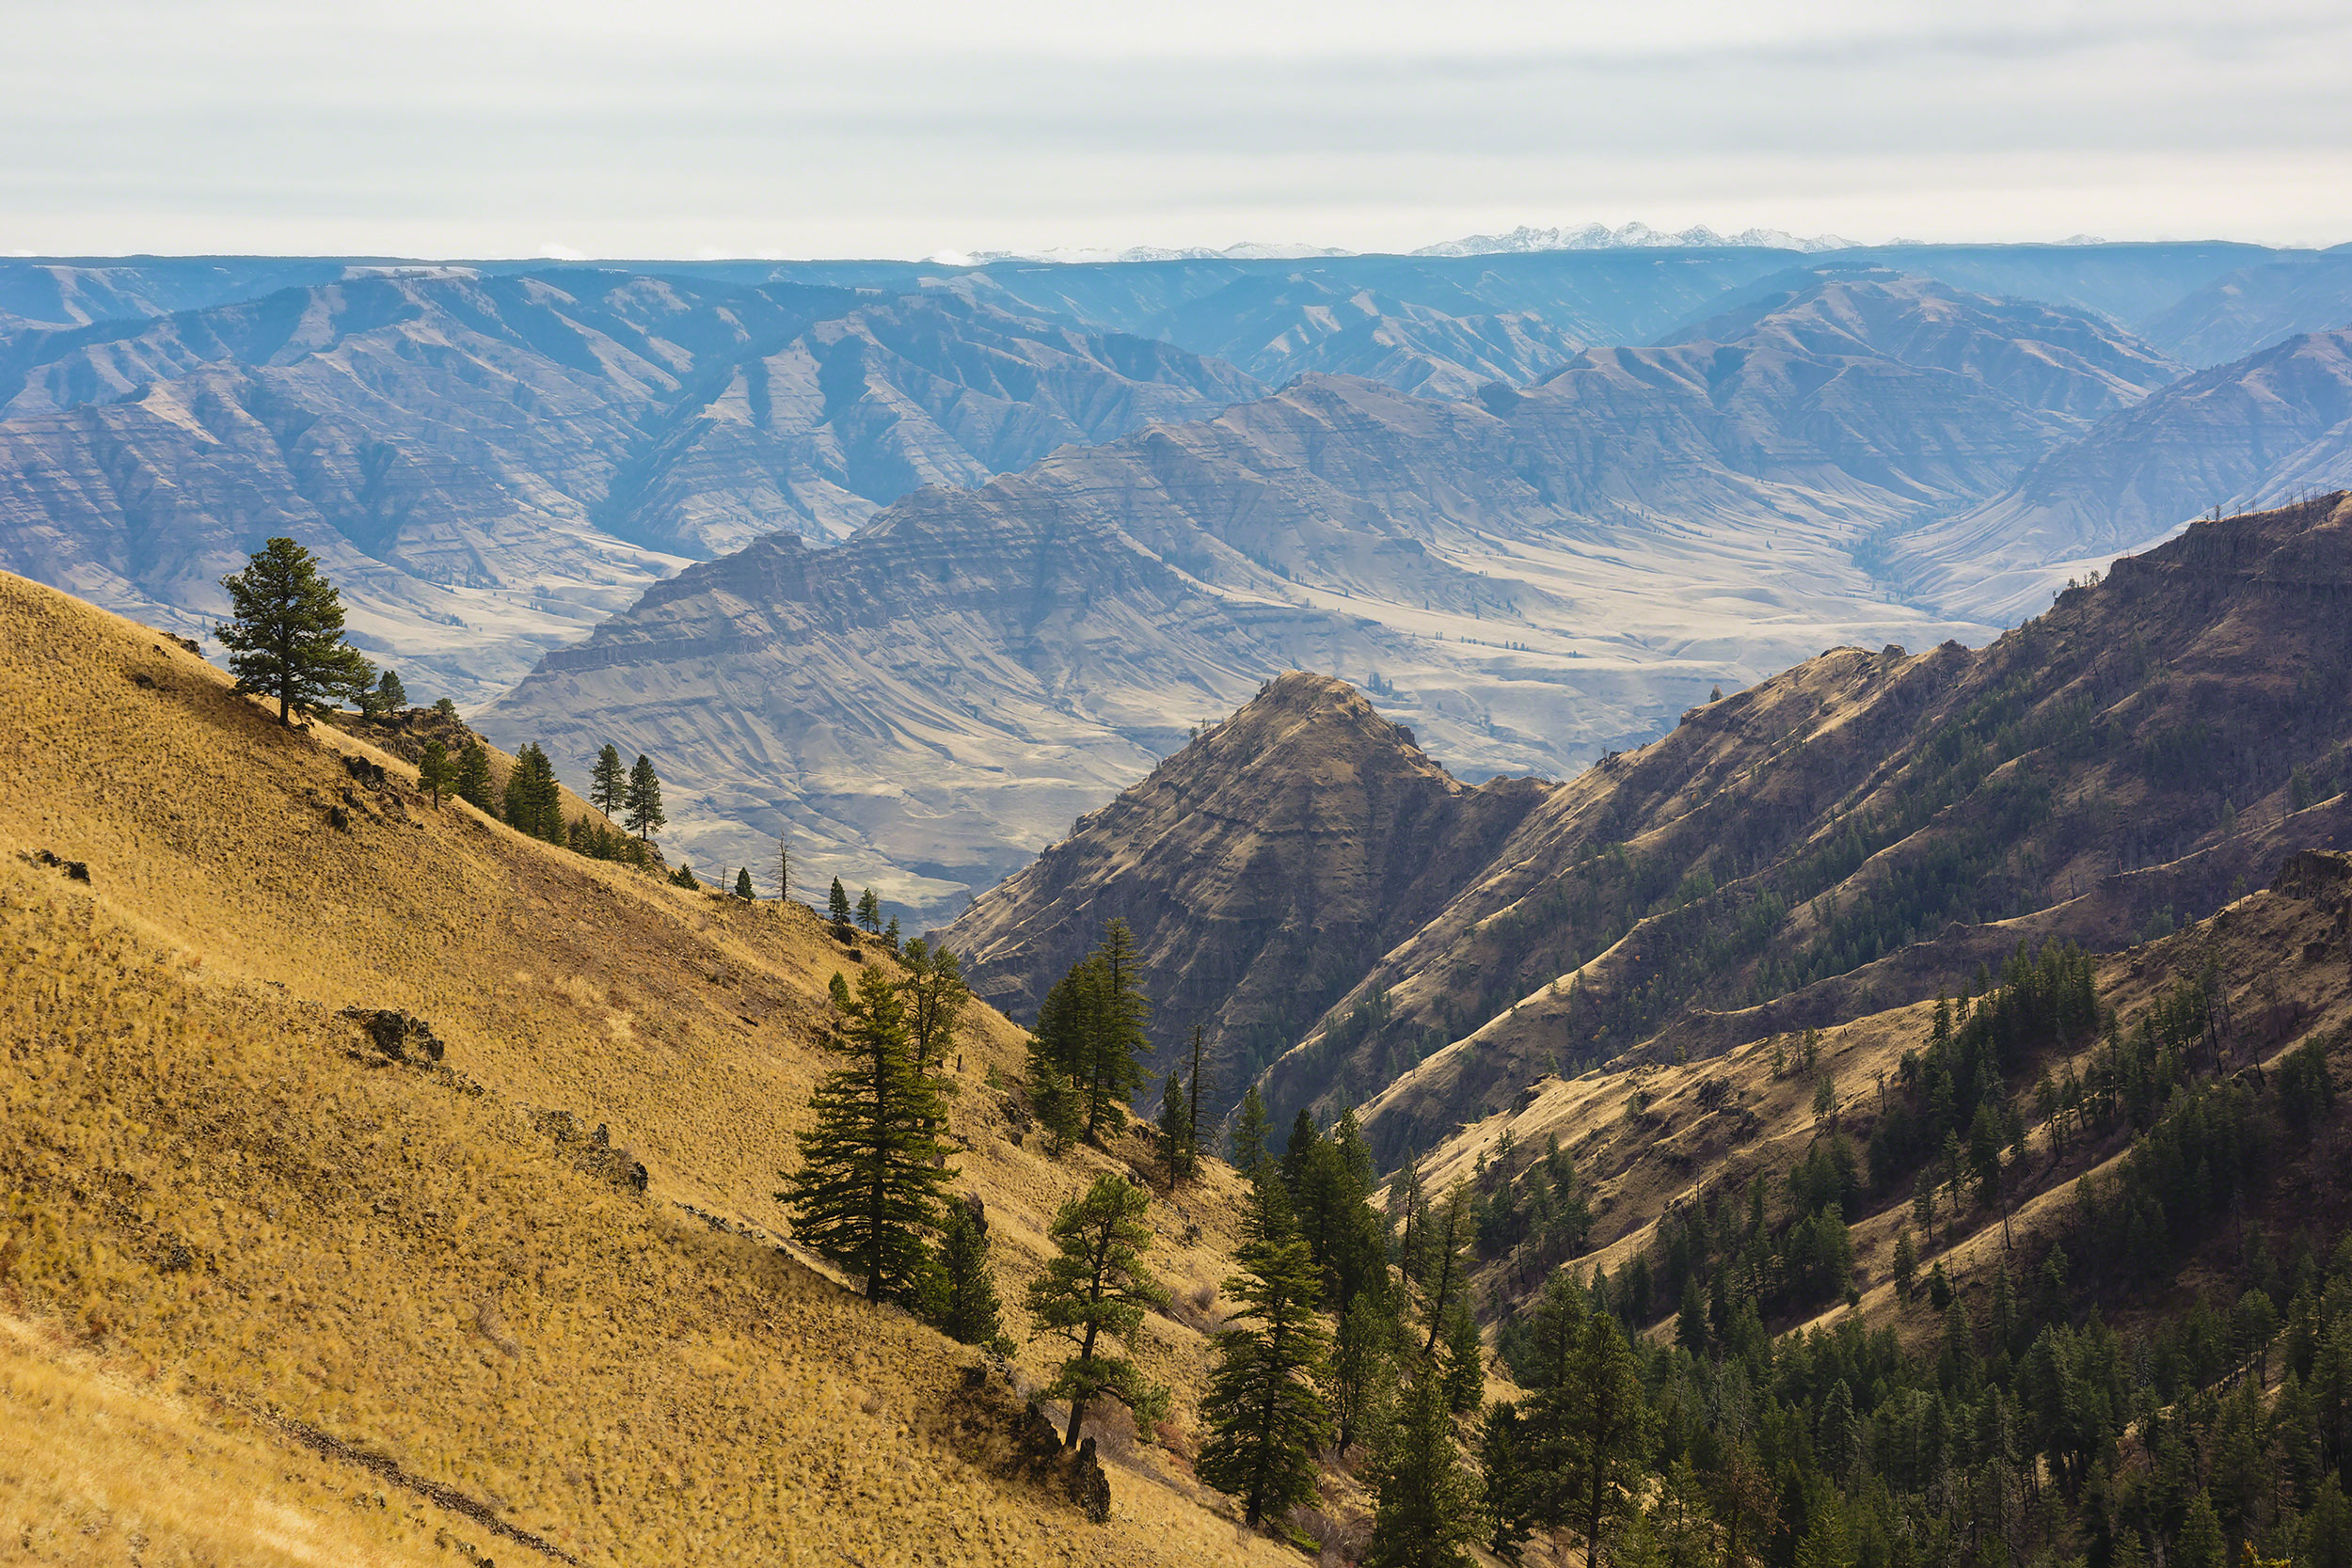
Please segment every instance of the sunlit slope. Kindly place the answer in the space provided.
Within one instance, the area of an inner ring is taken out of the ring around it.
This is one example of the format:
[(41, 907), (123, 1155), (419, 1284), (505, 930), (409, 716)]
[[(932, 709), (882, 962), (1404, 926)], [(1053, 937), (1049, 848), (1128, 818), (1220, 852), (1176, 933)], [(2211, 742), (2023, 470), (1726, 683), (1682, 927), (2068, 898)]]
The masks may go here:
[[(1249, 1560), (1177, 1460), (1112, 1444), (1113, 1523), (1092, 1527), (1058, 1497), (1001, 1477), (991, 1461), (1004, 1435), (960, 1395), (969, 1353), (894, 1310), (870, 1308), (771, 1244), (783, 1218), (771, 1197), (820, 1061), (814, 1047), (825, 978), (884, 955), (844, 950), (810, 917), (700, 895), (529, 841), (461, 806), (356, 783), (332, 734), (287, 735), (200, 662), (124, 622), (14, 578), (0, 578), (0, 751), (17, 761), (0, 816), (0, 1306), (17, 1323), (0, 1419), (0, 1519), (72, 1510), (102, 1532), (42, 1535), (35, 1560), (107, 1560), (90, 1543), (143, 1535), (150, 1561), (391, 1560), (442, 1537), (501, 1562), (565, 1553), (585, 1562), (1088, 1560)], [(1012, 1063), (1014, 1034), (991, 1013), (966, 1030), (952, 1120), (964, 1181), (988, 1200), (1009, 1300), (1057, 1202), (1102, 1165), (1011, 1148), (988, 1069)], [(1187, 1442), (1206, 1322), (1196, 1298), (1231, 1238), (1224, 1191), (1155, 1213), (1182, 1322), (1154, 1319), (1143, 1359), (1180, 1391), (1173, 1436)], [(388, 1063), (340, 1011), (353, 1006), (413, 1012), (447, 1045), (439, 1067)], [(327, 1521), (279, 1544), (272, 1509)], [(346, 1528), (382, 1496), (377, 1525)]]

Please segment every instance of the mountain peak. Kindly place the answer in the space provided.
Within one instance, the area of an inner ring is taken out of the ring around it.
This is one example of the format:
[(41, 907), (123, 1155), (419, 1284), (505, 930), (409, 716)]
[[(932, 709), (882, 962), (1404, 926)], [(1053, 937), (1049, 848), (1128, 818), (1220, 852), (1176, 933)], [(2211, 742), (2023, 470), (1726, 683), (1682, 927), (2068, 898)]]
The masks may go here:
[[(1351, 970), (1384, 951), (1439, 909), (1552, 786), (1530, 779), (1465, 785), (1422, 752), (1408, 730), (1383, 718), (1360, 690), (1330, 676), (1293, 670), (1276, 676), (1232, 716), (1196, 734), (1187, 745), (963, 912), (942, 939), (965, 957), (973, 990), (1023, 1018), (1032, 1016), (1047, 986), (1095, 943), (1109, 918), (1127, 920), (1156, 985), (1154, 1046), (1168, 1060), (1198, 1024), (1207, 1031), (1219, 1083), (1235, 1088), (1335, 999)], [(1237, 988), (1231, 977), (1247, 970), (1256, 978)]]

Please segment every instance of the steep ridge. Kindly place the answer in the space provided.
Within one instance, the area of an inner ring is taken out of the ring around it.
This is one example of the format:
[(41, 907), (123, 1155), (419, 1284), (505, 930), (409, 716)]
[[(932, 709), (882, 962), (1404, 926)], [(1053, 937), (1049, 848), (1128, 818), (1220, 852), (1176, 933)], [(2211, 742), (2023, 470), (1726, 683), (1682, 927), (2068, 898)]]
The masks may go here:
[(544, 648), (568, 641), (677, 566), (784, 527), (824, 540), (848, 532), (882, 504), (922, 484), (969, 484), (1073, 442), (1098, 441), (1156, 420), (1199, 416), (1257, 390), (1254, 381), (1162, 344), (1087, 334), (948, 297), (884, 299), (836, 289), (737, 286), (575, 272), (554, 277), (374, 277), (281, 292), (256, 301), (167, 317), (12, 335), (0, 343), (0, 564), (195, 634), (222, 605), (215, 579), (269, 532), (295, 533), (346, 583), (362, 644), (431, 674), (439, 689), (470, 698), (508, 686)]
[(2107, 557), (2162, 536), (2193, 515), (2274, 505), (2352, 482), (2352, 329), (2296, 336), (2233, 363), (2192, 375), (2106, 419), (2081, 439), (2049, 452), (1995, 499), (1890, 541), (1886, 564), (1922, 598), (1959, 613), (2002, 618), (2039, 607), (2053, 561), (2088, 572)]
[(1467, 775), (1562, 771), (1658, 729), (1716, 682), (1747, 683), (1835, 642), (1983, 638), (1982, 624), (1928, 619), (1888, 597), (1864, 562), (1881, 531), (2004, 485), (2048, 444), (2166, 372), (2159, 358), (2086, 320), (1875, 275), (1820, 280), (1684, 345), (1588, 352), (1538, 386), (1457, 402), (1408, 397), (1355, 378), (1311, 376), (1205, 421), (1156, 428), (962, 492), (912, 495), (821, 560), (772, 540), (665, 585), (484, 712), (502, 742), (548, 739), (567, 757), (593, 733), (662, 756), (685, 785), (679, 834), (698, 861), (751, 862), (787, 826), (815, 857), (930, 919), (953, 910), (1170, 750), (1190, 721), (1236, 706), (1276, 670), (1311, 668), (1372, 685), (1438, 758)]
[[(1406, 896), (1395, 921), (1359, 940), (1341, 899), (1326, 943), (1317, 898), (1237, 891), (1261, 825), (1284, 821), (1276, 763), (1313, 781), (1319, 746), (1346, 775), (1428, 766), (1393, 730), (1301, 726), (1279, 751), (1253, 743), (1268, 723), (1252, 706), (1179, 754), (949, 927), (1016, 1012), (1033, 1003), (1112, 912), (1147, 930), (1146, 990), (1173, 999), (1180, 1017), (1155, 1038), (1166, 1051), (1200, 1022), (1220, 1061), (1247, 1066), (1263, 1051), (1285, 985), (1334, 1000), (1263, 1080), (1278, 1116), (1355, 1102), (1384, 1158), (1422, 1148), (1509, 1103), (1527, 1083), (1640, 1048), (1645, 1058), (1708, 1060), (1781, 1032), (1827, 1026), (1926, 996), (2029, 940), (2066, 939), (2105, 950), (2217, 910), (2294, 849), (2352, 840), (2352, 708), (2340, 675), (2352, 663), (2352, 501), (2338, 498), (2205, 525), (2112, 573), (1981, 652), (1837, 649), (1688, 714), (1668, 737), (1604, 761), (1563, 784), (1512, 784), (1515, 824), (1481, 865), (1444, 863), (1452, 897), (1431, 917)], [(1387, 850), (1368, 832), (1352, 862), (1338, 844), (1311, 873), (1316, 887), (1373, 877)], [(1252, 964), (1245, 918), (1280, 910), (1287, 948)], [(1330, 688), (1292, 675), (1268, 692), (1303, 693)], [(1339, 983), (1343, 951), (1366, 960), (1358, 981)]]
[(1022, 870), (975, 901), (941, 937), (964, 958), (973, 990), (1013, 1019), (1033, 1019), (1045, 987), (1093, 946), (1111, 917), (1133, 927), (1152, 991), (1161, 1059), (1180, 1058), (1195, 1026), (1215, 1038), (1212, 1103), (1226, 1104), (1273, 1053), (1289, 1044), (1380, 954), (1435, 914), (1478, 872), (1549, 786), (1522, 778), (1466, 787), (1420, 752), (1409, 732), (1380, 718), (1361, 694), (1330, 678), (1292, 671), (1277, 677), (1232, 718), (1207, 730)]
[(2112, 949), (2147, 927), (2205, 915), (2294, 848), (2328, 845), (2352, 830), (2352, 708), (2340, 675), (2352, 660), (2352, 503), (2342, 493), (2312, 503), (2198, 525), (1981, 651), (1837, 650), (1691, 715), (1671, 736), (1600, 765), (1549, 795), (1449, 910), (1387, 956), (1298, 1050), (1268, 1070), (1269, 1097), (1283, 1106), (1354, 1098), (1384, 1151), (1426, 1147), (1460, 1121), (1498, 1108), (1533, 1078), (1635, 1047), (1701, 1055), (1919, 997), (2030, 936)]
[[(1758, 1177), (1779, 1193), (1797, 1167), (1843, 1140), (1850, 1153), (1876, 1149), (1893, 1102), (1910, 1096), (1935, 1030), (1933, 1001), (1858, 1016), (1820, 1030), (1809, 1044), (1791, 1032), (1689, 1063), (1636, 1059), (1531, 1083), (1510, 1106), (1465, 1125), (1419, 1161), (1428, 1191), (1466, 1180), (1485, 1202), (1508, 1209), (1510, 1185), (1553, 1140), (1573, 1154), (1594, 1226), (1571, 1259), (1496, 1226), (1479, 1275), (1499, 1318), (1528, 1298), (1555, 1263), (1629, 1282), (1641, 1254), (1652, 1272), (1667, 1260), (1670, 1227), (1713, 1195), (1742, 1195)], [(2311, 1041), (2323, 1046), (2340, 1078), (2352, 1055), (2352, 958), (2344, 915), (2352, 901), (2352, 856), (2306, 850), (2267, 867), (2276, 881), (2168, 937), (2124, 946), (2089, 962), (2090, 987), (2123, 1037), (2188, 993), (2213, 1027), (2187, 1066), (2191, 1081), (2229, 1079), (2267, 1089), (2281, 1057)], [(2051, 1240), (2069, 1245), (2084, 1177), (2109, 1178), (2141, 1129), (2128, 1119), (2101, 1135), (2086, 1136), (2069, 1107), (2035, 1099), (2036, 1081), (2099, 1083), (2103, 1047), (2095, 1030), (2019, 1053), (2002, 1087), (2026, 1124), (2007, 1196), (2008, 1239), (2000, 1209), (1970, 1203), (1918, 1235), (1910, 1185), (1874, 1153), (1863, 1163), (1847, 1214), (1863, 1321), (1903, 1325), (1908, 1338), (1930, 1339), (1943, 1327), (1923, 1292), (1907, 1302), (1895, 1280), (1896, 1234), (1909, 1228), (1922, 1248), (1918, 1270), (1941, 1269), (1951, 1286), (1983, 1301), (1995, 1273)], [(2239, 1203), (2238, 1214), (2262, 1233), (2281, 1238), (2314, 1223), (2342, 1223), (2344, 1196), (2332, 1149), (2318, 1149), (2312, 1169), (2288, 1169)], [(2090, 1273), (2085, 1281), (2112, 1324), (2124, 1329), (2183, 1292)], [(1642, 1323), (1673, 1316), (1678, 1301), (1655, 1291)], [(1963, 969), (1946, 974), (1942, 988), (1955, 998), (1980, 981)], [(1830, 1110), (1816, 1103), (1822, 1081), (1832, 1084)], [(2240, 1239), (2220, 1239), (2234, 1261)], [(1833, 1304), (1820, 1326), (1845, 1315)]]
[[(1005, 1467), (1020, 1400), (993, 1377), (966, 1382), (971, 1354), (897, 1311), (867, 1307), (780, 1243), (774, 1191), (815, 1077), (829, 975), (892, 960), (877, 942), (835, 942), (810, 913), (696, 894), (527, 840), (457, 802), (433, 808), (399, 761), (324, 728), (288, 734), (203, 662), (135, 626), (16, 578), (0, 577), (0, 733), (13, 773), (0, 814), (0, 1512), (11, 1550), (43, 1561), (210, 1552), (214, 1560), (790, 1560), (846, 1552), (866, 1562), (1272, 1560), (1274, 1550), (1207, 1509), (1182, 1461), (1103, 1428), (1115, 1512), (1107, 1528)], [(983, 1009), (958, 1037), (950, 1121), (961, 1187), (984, 1197), (1007, 1287), (1036, 1265), (1055, 1205), (1139, 1148), (1057, 1163), (1014, 1144), (993, 1076), (1018, 1069), (1021, 1035)], [(1154, 1262), (1187, 1302), (1212, 1303), (1233, 1235), (1235, 1180), (1220, 1167), (1155, 1219)], [(1176, 1386), (1175, 1441), (1191, 1444), (1210, 1320), (1184, 1307), (1140, 1337), (1150, 1373)], [(431, 1032), (369, 1030), (350, 1008), (406, 1013)], [(383, 765), (382, 785), (356, 782), (347, 756)]]

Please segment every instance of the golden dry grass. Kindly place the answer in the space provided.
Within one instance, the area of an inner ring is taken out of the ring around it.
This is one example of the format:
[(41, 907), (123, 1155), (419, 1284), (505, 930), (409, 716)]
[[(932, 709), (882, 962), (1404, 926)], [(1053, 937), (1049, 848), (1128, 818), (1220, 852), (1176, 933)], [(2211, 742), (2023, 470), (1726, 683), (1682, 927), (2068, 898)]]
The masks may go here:
[[(87, 1456), (81, 1502), (52, 1471), (0, 1459), (0, 1510), (114, 1509), (107, 1474), (138, 1480), (150, 1560), (271, 1560), (262, 1528), (203, 1502), (226, 1494), (335, 1519), (334, 1497), (398, 1491), (366, 1470), (312, 1456), (239, 1415), (287, 1417), (487, 1505), (499, 1519), (591, 1562), (1239, 1561), (1290, 1555), (1238, 1534), (1171, 1456), (1107, 1434), (1116, 1513), (1105, 1528), (971, 1462), (943, 1408), (971, 1354), (896, 1311), (868, 1307), (771, 1243), (782, 1222), (771, 1195), (816, 1073), (823, 981), (851, 960), (807, 915), (692, 894), (531, 842), (455, 803), (435, 811), (404, 789), (356, 792), (350, 832), (326, 826), (349, 782), (333, 732), (287, 736), (203, 663), (114, 616), (0, 576), (0, 753), (14, 759), (0, 815), (0, 1308), (43, 1327), (9, 1354), (10, 1386), (59, 1411), (60, 1450)], [(1011, 1148), (987, 1069), (1015, 1065), (1019, 1034), (989, 1013), (967, 1031), (953, 1119), (965, 1183), (988, 1199), (1009, 1303), (1057, 1205), (1105, 1162)], [(1154, 1210), (1168, 1278), (1196, 1300), (1232, 1242), (1232, 1177)], [(401, 1007), (431, 1021), (460, 1080), (371, 1061), (341, 1007)], [(547, 1109), (602, 1125), (651, 1169), (644, 1197), (580, 1169), (534, 1123)], [(1185, 1446), (1210, 1316), (1190, 1302), (1149, 1329), (1143, 1359), (1179, 1388), (1178, 1446)], [(402, 1492), (379, 1543), (355, 1534), (337, 1560), (404, 1560), (394, 1515), (424, 1520), (458, 1552), (532, 1560), (478, 1525)], [(24, 858), (42, 848), (91, 866), (86, 885)], [(135, 1395), (45, 1349), (62, 1337)], [(689, 1218), (682, 1203), (743, 1227), (742, 1236)]]

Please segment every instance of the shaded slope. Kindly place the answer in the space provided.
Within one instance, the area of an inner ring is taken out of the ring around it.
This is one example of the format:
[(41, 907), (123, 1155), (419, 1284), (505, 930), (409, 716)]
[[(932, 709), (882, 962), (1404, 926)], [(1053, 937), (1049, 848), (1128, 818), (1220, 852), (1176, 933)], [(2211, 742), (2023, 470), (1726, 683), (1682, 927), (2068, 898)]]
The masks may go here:
[(1442, 908), (1546, 790), (1537, 780), (1500, 780), (1473, 788), (1451, 778), (1348, 686), (1295, 671), (1279, 676), (1231, 719), (1207, 730), (1018, 873), (977, 899), (941, 937), (965, 958), (974, 990), (1014, 1019), (1032, 1019), (1047, 987), (1097, 942), (1109, 918), (1124, 918), (1135, 931), (1154, 1009), (1155, 1066), (1181, 1059), (1195, 1026), (1206, 1031), (1219, 1105), (1354, 982), (1373, 959)]
[[(2202, 916), (2289, 849), (2345, 832), (2352, 708), (2340, 674), (2352, 660), (2352, 508), (2343, 498), (2198, 526), (1979, 653), (1837, 650), (1692, 715), (1667, 738), (1600, 765), (1547, 798), (1454, 906), (1385, 958), (1268, 1079), (1279, 1104), (1364, 1098), (1389, 1085), (1368, 1117), (1384, 1150), (1424, 1146), (1460, 1119), (1498, 1108), (1530, 1078), (1655, 1038), (1704, 1053), (1918, 996), (2026, 934), (2058, 935), (2110, 948), (2154, 920)], [(1385, 991), (1377, 1022), (1352, 1017), (1353, 1002)]]
[(2192, 293), (2142, 325), (2149, 339), (2186, 363), (2201, 369), (2237, 360), (2296, 335), (2352, 326), (2352, 252), (2340, 248), (2320, 254), (2281, 257), (2234, 270)]

